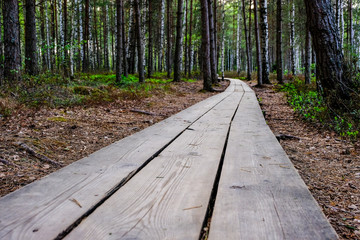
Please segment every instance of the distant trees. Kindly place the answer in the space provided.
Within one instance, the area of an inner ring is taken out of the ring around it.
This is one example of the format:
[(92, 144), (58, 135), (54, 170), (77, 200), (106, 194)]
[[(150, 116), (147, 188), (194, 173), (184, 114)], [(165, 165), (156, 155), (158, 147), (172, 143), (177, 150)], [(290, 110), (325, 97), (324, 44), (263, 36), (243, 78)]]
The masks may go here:
[[(24, 72), (33, 75), (49, 72), (58, 73), (66, 77), (75, 77), (76, 73), (107, 72), (115, 71), (117, 75), (117, 82), (121, 82), (121, 77), (137, 73), (141, 82), (145, 81), (145, 76), (150, 77), (155, 76), (155, 72), (167, 71), (167, 77), (179, 82), (184, 77), (190, 77), (204, 74), (205, 81), (204, 89), (212, 90), (211, 84), (218, 82), (218, 73), (231, 72), (250, 80), (252, 71), (257, 71), (258, 84), (269, 84), (270, 73), (277, 74), (278, 83), (296, 74), (304, 75), (306, 83), (310, 83), (313, 77), (324, 78), (324, 72), (321, 68), (325, 58), (318, 55), (317, 42), (324, 38), (325, 32), (319, 33), (313, 29), (323, 29), (313, 24), (306, 26), (306, 14), (314, 21), (318, 21), (312, 12), (305, 13), (309, 5), (307, 1), (289, 0), (242, 0), (230, 1), (208, 0), (100, 0), (43, 0), (39, 1), (31, 0), (16, 1), (11, 0), (2, 2), (2, 11), (0, 25), (0, 80), (5, 77), (11, 81), (19, 79)], [(333, 18), (331, 30), (338, 33), (338, 45), (332, 54), (337, 55), (339, 49), (343, 54), (343, 59), (354, 71), (360, 68), (360, 62), (357, 57), (360, 53), (360, 12), (354, 0), (322, 0), (322, 5), (313, 5)], [(329, 11), (325, 7), (325, 3), (334, 5)], [(315, 64), (319, 71), (315, 72)], [(325, 88), (326, 84), (320, 84)], [(203, 11), (206, 7), (207, 13)]]

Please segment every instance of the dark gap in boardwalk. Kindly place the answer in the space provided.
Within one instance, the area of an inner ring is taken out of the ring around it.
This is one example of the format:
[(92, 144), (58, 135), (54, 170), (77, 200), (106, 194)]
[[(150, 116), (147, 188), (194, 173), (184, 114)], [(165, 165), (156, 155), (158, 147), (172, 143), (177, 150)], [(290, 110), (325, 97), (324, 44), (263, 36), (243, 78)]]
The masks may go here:
[(199, 238), (199, 240), (204, 240), (208, 239), (208, 235), (210, 230), (211, 225), (211, 221), (215, 204), (216, 199), (218, 190), (218, 187), (224, 162), (224, 158), (226, 153), (226, 150), (232, 123), (238, 110), (240, 104), (245, 94), (245, 92), (244, 92), (231, 119), (228, 130), (223, 149), (216, 176), (214, 182), (213, 188), (210, 197), (208, 205), (206, 214), (204, 219)]
[(55, 239), (55, 240), (59, 240), (63, 239), (75, 228), (80, 225), (80, 224), (84, 219), (90, 215), (116, 192), (123, 186), (139, 172), (150, 162), (160, 154), (172, 143), (187, 130), (191, 129), (190, 127), (196, 122), (210, 111), (227, 98), (233, 94), (234, 93), (232, 93), (222, 99), (207, 111), (190, 124), (182, 131), (165, 145), (147, 160), (137, 169), (129, 173), (128, 176), (121, 180), (117, 186), (116, 186), (107, 192), (106, 196), (102, 199), (85, 213), (66, 229), (58, 235)]

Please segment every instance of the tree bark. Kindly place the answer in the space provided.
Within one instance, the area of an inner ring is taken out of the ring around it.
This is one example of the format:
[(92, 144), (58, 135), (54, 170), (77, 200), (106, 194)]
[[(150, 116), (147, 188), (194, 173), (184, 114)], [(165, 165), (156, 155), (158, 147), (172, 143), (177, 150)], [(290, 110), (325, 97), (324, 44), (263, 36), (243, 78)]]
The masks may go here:
[(203, 86), (204, 90), (208, 91), (212, 91), (211, 79), (210, 58), (210, 36), (209, 25), (208, 8), (208, 4), (207, 0), (200, 0), (201, 8), (201, 18), (202, 24), (201, 28), (202, 38), (202, 50), (201, 57), (203, 77)]
[[(127, 53), (127, 49), (125, 45), (126, 40), (125, 31), (125, 19), (124, 4), (123, 0), (121, 0), (122, 20), (122, 24), (121, 28), (122, 32), (122, 53), (123, 69), (123, 73), (125, 77), (128, 77), (128, 66)], [(130, 33), (129, 34), (130, 36)]]
[(213, 84), (217, 83), (218, 81), (217, 73), (216, 60), (216, 55), (215, 38), (216, 38), (215, 34), (214, 19), (213, 14), (213, 10), (212, 3), (213, 5), (213, 0), (208, 0), (208, 8), (209, 14), (208, 12), (209, 19), (210, 47), (210, 58), (211, 76), (211, 80)]
[[(110, 70), (109, 55), (109, 49), (108, 45), (109, 41), (108, 38), (109, 34), (108, 19), (108, 6), (106, 2), (104, 2), (103, 11), (103, 17), (104, 15), (103, 24), (103, 31), (104, 57), (104, 68), (107, 72), (108, 71)], [(122, 37), (122, 34), (119, 36)], [(121, 7), (120, 5), (120, 9), (121, 11)], [(122, 22), (121, 20), (120, 23)], [(121, 27), (120, 28), (121, 30)]]
[(123, 41), (122, 32), (122, 0), (116, 0), (116, 9), (117, 13), (116, 17), (117, 25), (116, 23), (117, 29), (116, 33), (117, 33), (116, 40), (117, 38), (116, 55), (116, 82), (119, 83), (121, 82), (122, 66), (122, 50), (123, 44), (122, 39)]
[(35, 18), (35, 0), (26, 0), (26, 11), (25, 32), (25, 71), (30, 75), (37, 75), (38, 73), (38, 68), (37, 47), (36, 25)]
[[(0, 31), (0, 87), (3, 83), (3, 79), (4, 69), (3, 65), (4, 63), (3, 58), (4, 60), (3, 40), (2, 35), (2, 31)], [(0, 29), (2, 29), (2, 20), (1, 22), (2, 16), (2, 12), (3, 4), (0, 4)]]
[(172, 47), (171, 30), (171, 10), (170, 12), (171, 6), (171, 0), (167, 0), (167, 56), (166, 60), (167, 70), (167, 78), (171, 78), (171, 74), (172, 70), (171, 65), (172, 65), (171, 54)]
[(344, 57), (342, 53), (342, 47), (340, 43), (339, 35), (337, 30), (333, 13), (331, 9), (331, 4), (329, 0), (304, 0), (307, 14), (307, 20), (312, 37), (317, 59), (317, 78), (324, 97), (330, 97), (335, 93), (337, 97), (348, 100), (350, 97), (350, 93), (352, 85), (351, 80), (346, 75), (346, 66), (344, 63)]
[(152, 35), (153, 37), (152, 28), (152, 4), (150, 0), (148, 3), (149, 10), (148, 17), (148, 73), (147, 71), (148, 78), (150, 78), (152, 74), (153, 66), (153, 40)]
[(178, 4), (177, 21), (177, 27), (176, 34), (177, 32), (176, 39), (175, 51), (174, 62), (174, 82), (179, 82), (181, 77), (181, 60), (182, 62), (181, 55), (181, 46), (182, 42), (183, 22), (182, 17), (183, 19), (183, 0), (178, 0)]
[(164, 38), (164, 34), (165, 16), (165, 0), (161, 0), (160, 12), (161, 16), (160, 23), (160, 32), (159, 47), (158, 64), (158, 71), (161, 72), (162, 72), (163, 68), (162, 69), (163, 63), (163, 54)]
[(306, 23), (305, 38), (305, 64), (304, 69), (305, 67), (305, 84), (310, 84), (311, 82), (311, 36), (308, 23), (307, 25)]
[(83, 32), (83, 41), (84, 39), (83, 46), (83, 62), (82, 66), (83, 72), (88, 72), (89, 68), (89, 10), (90, 0), (85, 0), (85, 7), (84, 9), (85, 15)]
[(4, 77), (7, 81), (11, 82), (20, 80), (21, 57), (20, 46), (20, 26), (19, 22), (18, 1), (16, 0), (8, 0), (3, 2), (3, 13), (4, 35), (4, 53), (5, 57), (4, 66)]
[(276, 60), (277, 80), (279, 84), (283, 84), (283, 78), (282, 59), (282, 0), (277, 0), (277, 6), (276, 29)]
[(241, 42), (241, 6), (240, 1), (236, 2), (238, 3), (237, 22), (237, 30), (236, 35), (237, 33), (236, 40), (236, 65), (237, 73), (240, 77), (241, 68), (240, 64), (241, 64), (240, 60)]
[(249, 39), (249, 35), (247, 29), (246, 15), (246, 11), (245, 0), (242, 0), (242, 4), (243, 4), (242, 8), (243, 16), (244, 27), (246, 43), (246, 49), (247, 67), (247, 80), (251, 81), (251, 74), (250, 57), (250, 50)]
[(261, 53), (262, 65), (262, 79), (264, 84), (270, 84), (269, 75), (269, 51), (268, 53), (269, 45), (268, 22), (267, 13), (267, 0), (259, 0), (260, 4), (260, 27), (261, 35), (260, 33), (261, 39), (261, 46), (262, 50)]
[(261, 50), (260, 43), (259, 28), (258, 19), (257, 0), (254, 0), (254, 15), (255, 29), (256, 47), (256, 52), (257, 70), (257, 75), (258, 85), (262, 85), (263, 83), (262, 79), (262, 75), (261, 56)]
[(295, 5), (294, 0), (291, 1), (290, 20), (290, 57), (291, 71), (293, 75), (296, 75), (295, 62)]
[(189, 61), (188, 66), (188, 75), (189, 79), (191, 77), (192, 65), (192, 35), (193, 11), (193, 0), (190, 0), (190, 18), (189, 31), (189, 35), (188, 52), (188, 57)]
[(134, 7), (135, 13), (135, 28), (137, 43), (138, 63), (139, 82), (142, 83), (146, 82), (145, 81), (144, 70), (144, 60), (142, 40), (141, 22), (140, 9), (140, 0), (134, 0), (134, 4), (135, 8)]

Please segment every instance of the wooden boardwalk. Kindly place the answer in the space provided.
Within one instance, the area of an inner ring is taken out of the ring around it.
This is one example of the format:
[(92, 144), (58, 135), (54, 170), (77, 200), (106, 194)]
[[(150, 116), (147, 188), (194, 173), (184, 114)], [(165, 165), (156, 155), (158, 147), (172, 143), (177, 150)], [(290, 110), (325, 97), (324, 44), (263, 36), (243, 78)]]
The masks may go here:
[(234, 239), (337, 239), (337, 235), (328, 222), (266, 123), (253, 91), (241, 81), (231, 80), (231, 84), (225, 92), (218, 94), (144, 130), (119, 141), (46, 177), (0, 199), (0, 239), (184, 239), (200, 239), (205, 226), (209, 229), (208, 238), (213, 240)]

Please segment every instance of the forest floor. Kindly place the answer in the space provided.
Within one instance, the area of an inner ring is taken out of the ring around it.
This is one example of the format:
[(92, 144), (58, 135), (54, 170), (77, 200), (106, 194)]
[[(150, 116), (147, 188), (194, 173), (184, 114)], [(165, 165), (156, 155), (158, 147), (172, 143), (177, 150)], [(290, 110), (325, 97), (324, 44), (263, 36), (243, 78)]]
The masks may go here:
[(279, 141), (292, 162), (334, 228), (341, 239), (360, 239), (360, 146), (359, 142), (352, 142), (342, 139), (334, 132), (328, 130), (323, 126), (307, 122), (300, 118), (288, 104), (284, 93), (275, 91), (271, 85), (260, 88), (255, 88), (256, 82), (247, 82), (252, 86), (256, 93), (268, 124), (276, 136), (282, 135), (294, 136), (295, 138), (286, 138)]
[[(201, 91), (203, 84), (201, 80), (194, 82), (167, 83), (166, 91), (156, 90), (146, 97), (141, 97), (137, 99), (120, 99), (110, 103), (94, 104), (89, 104), (64, 108), (55, 108), (41, 107), (37, 109), (31, 108), (21, 108), (7, 118), (0, 116), (0, 196), (5, 195), (40, 178), (49, 174), (110, 144), (145, 128), (170, 116), (194, 104), (215, 94)], [(222, 82), (216, 89), (224, 90), (229, 82)], [(32, 155), (31, 150), (35, 151)]]

